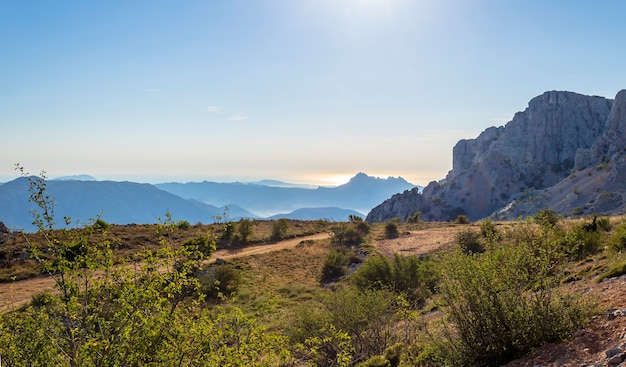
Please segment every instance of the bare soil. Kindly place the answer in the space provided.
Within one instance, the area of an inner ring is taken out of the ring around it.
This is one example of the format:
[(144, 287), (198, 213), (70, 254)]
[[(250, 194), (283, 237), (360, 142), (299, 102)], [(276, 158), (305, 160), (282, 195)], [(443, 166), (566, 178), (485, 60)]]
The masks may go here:
[(412, 230), (396, 239), (385, 239), (374, 241), (373, 245), (378, 251), (387, 256), (393, 256), (394, 253), (399, 253), (406, 256), (415, 255), (417, 256), (431, 254), (435, 252), (452, 248), (455, 242), (455, 238), (458, 232), (465, 227), (457, 226), (450, 227), (439, 227), (417, 230)]

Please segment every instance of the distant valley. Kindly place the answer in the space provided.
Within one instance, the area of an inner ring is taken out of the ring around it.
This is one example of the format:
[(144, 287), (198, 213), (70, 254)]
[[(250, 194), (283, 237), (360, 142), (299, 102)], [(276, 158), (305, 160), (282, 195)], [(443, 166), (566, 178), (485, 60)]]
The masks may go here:
[[(242, 218), (261, 219), (286, 218), (308, 220), (323, 219), (342, 221), (353, 215), (365, 216), (369, 210), (390, 196), (416, 187), (399, 177), (377, 178), (360, 172), (346, 184), (331, 188), (292, 184), (269, 180), (252, 183), (218, 183), (214, 182), (146, 184), (114, 181), (97, 181), (90, 176), (72, 176), (48, 181), (47, 191), (55, 198), (55, 215), (57, 226), (63, 225), (63, 217), (70, 217), (75, 225), (88, 222), (98, 216), (110, 223), (122, 224), (137, 223), (155, 223), (169, 211), (174, 220), (185, 220), (191, 223), (210, 223), (226, 214), (231, 221)], [(33, 230), (31, 210), (36, 208), (28, 200), (28, 182), (26, 178), (19, 178), (0, 185), (0, 220), (13, 229)]]

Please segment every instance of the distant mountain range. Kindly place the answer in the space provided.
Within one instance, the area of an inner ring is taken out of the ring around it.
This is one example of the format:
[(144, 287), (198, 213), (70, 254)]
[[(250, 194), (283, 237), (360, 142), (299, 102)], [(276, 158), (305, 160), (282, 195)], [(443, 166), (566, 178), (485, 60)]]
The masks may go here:
[[(311, 220), (315, 219), (346, 220), (350, 214), (362, 216), (388, 196), (416, 187), (401, 178), (379, 179), (359, 172), (347, 184), (332, 188), (318, 187), (314, 189), (307, 186), (289, 184), (278, 181), (263, 181), (255, 183), (218, 183), (214, 182), (147, 184), (112, 181), (96, 181), (90, 176), (75, 176), (47, 181), (47, 192), (56, 198), (55, 216), (58, 226), (62, 225), (64, 216), (70, 217), (74, 223), (87, 223), (98, 216), (109, 223), (123, 224), (136, 223), (155, 223), (169, 211), (174, 220), (186, 220), (192, 223), (200, 222), (207, 223), (213, 222), (216, 216), (222, 216), (227, 208), (229, 219), (236, 220), (243, 218), (271, 219), (283, 218)], [(31, 211), (36, 206), (28, 201), (28, 182), (26, 178), (19, 178), (0, 185), (0, 220), (13, 229), (33, 230)]]
[(336, 207), (354, 210), (365, 215), (376, 205), (389, 196), (416, 187), (400, 177), (396, 178), (390, 177), (384, 179), (372, 177), (364, 173), (358, 173), (346, 184), (331, 188), (321, 187), (314, 189), (295, 187), (280, 187), (255, 184), (202, 182), (196, 183), (162, 183), (155, 186), (163, 190), (187, 199), (194, 199), (215, 206), (227, 206), (236, 205), (252, 212), (261, 217), (267, 217), (281, 213), (288, 213), (300, 208)]

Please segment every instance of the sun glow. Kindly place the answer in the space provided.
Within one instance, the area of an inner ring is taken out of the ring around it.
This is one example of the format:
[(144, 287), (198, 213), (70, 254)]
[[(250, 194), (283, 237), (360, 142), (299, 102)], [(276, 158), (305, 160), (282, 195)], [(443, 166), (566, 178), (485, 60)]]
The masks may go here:
[(334, 175), (328, 175), (323, 177), (322, 180), (326, 183), (323, 185), (328, 186), (337, 186), (345, 184), (354, 176), (354, 174), (350, 175), (346, 174), (336, 174)]

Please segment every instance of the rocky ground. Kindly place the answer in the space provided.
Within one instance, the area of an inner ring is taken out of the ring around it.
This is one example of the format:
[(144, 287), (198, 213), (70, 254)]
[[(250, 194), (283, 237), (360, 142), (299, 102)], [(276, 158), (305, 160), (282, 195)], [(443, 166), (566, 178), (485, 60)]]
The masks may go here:
[(551, 343), (537, 349), (528, 356), (505, 365), (509, 367), (554, 367), (558, 366), (575, 367), (626, 366), (626, 276), (608, 279), (598, 284), (591, 280), (577, 282), (577, 284), (572, 285), (572, 290), (598, 302), (598, 307), (605, 312), (594, 317), (586, 328), (576, 331), (568, 340), (556, 343)]

